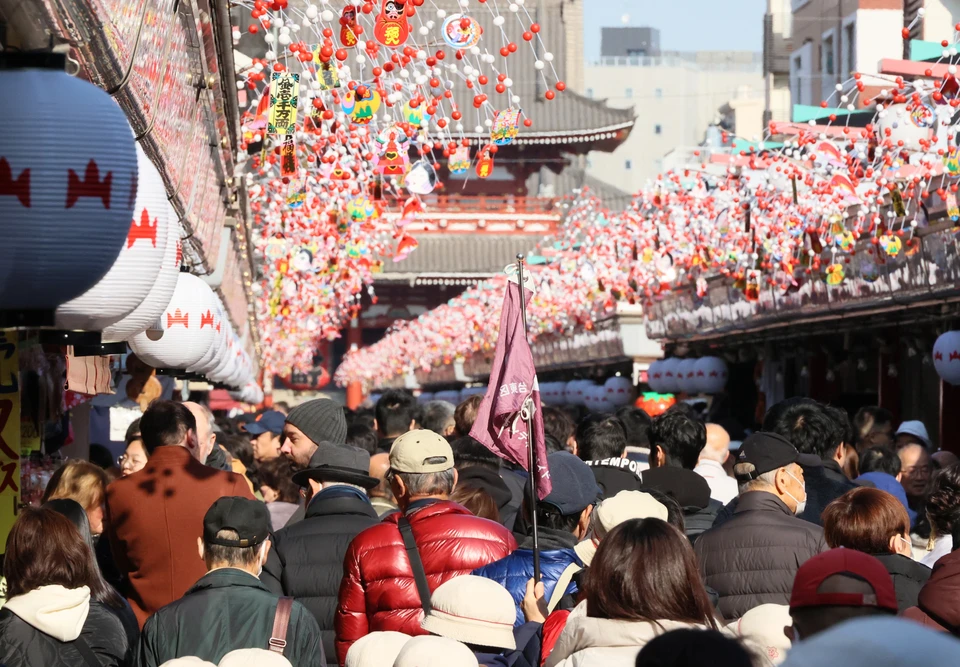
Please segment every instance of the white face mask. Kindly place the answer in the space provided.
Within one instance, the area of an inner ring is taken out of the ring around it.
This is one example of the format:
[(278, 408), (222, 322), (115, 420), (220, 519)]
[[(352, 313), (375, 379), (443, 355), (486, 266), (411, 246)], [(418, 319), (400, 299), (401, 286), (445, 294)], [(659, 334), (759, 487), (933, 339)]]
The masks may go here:
[(788, 471), (785, 473), (800, 484), (804, 489), (804, 499), (800, 501), (786, 490), (785, 492), (797, 505), (796, 509), (794, 513), (796, 516), (802, 514), (807, 504), (807, 494), (805, 488), (805, 483), (798, 479)]

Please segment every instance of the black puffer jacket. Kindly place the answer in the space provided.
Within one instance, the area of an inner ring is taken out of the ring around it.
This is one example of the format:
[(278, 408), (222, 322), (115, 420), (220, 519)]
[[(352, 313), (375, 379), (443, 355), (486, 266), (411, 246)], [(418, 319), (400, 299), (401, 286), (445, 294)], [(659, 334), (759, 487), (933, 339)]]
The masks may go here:
[[(6, 667), (85, 667), (87, 663), (83, 659), (74, 641), (63, 641), (39, 629), (7, 607), (0, 611), (0, 663)], [(99, 660), (101, 667), (127, 667), (132, 664), (133, 648), (117, 615), (100, 603), (91, 601), (80, 635)], [(70, 632), (64, 627), (62, 637)]]
[(899, 554), (890, 553), (872, 554), (885, 566), (893, 581), (896, 594), (899, 612), (901, 613), (918, 604), (918, 598), (920, 591), (931, 576), (931, 569), (927, 566)]
[(728, 620), (736, 619), (752, 608), (765, 603), (788, 604), (797, 568), (809, 558), (827, 549), (821, 528), (794, 516), (787, 506), (774, 494), (762, 491), (751, 491), (740, 496), (734, 515), (729, 521), (700, 535), (694, 546), (706, 584), (719, 594), (718, 610)]
[(336, 665), (334, 618), (343, 571), (343, 562), (348, 546), (355, 536), (367, 528), (379, 523), (379, 517), (367, 498), (358, 490), (347, 487), (331, 487), (317, 494), (307, 506), (304, 520), (274, 533), (272, 548), (260, 579), (275, 594), (293, 596), (312, 613), (321, 629), (325, 654), (330, 665)]

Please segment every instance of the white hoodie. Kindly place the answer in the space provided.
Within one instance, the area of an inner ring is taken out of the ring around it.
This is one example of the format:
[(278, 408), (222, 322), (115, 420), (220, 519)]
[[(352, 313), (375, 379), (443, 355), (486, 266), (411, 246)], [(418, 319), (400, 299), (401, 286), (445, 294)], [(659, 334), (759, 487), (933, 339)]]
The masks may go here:
[(75, 589), (68, 589), (59, 585), (47, 585), (7, 600), (4, 606), (24, 621), (39, 631), (52, 637), (61, 642), (75, 641), (80, 635), (90, 609), (90, 589), (85, 586)]

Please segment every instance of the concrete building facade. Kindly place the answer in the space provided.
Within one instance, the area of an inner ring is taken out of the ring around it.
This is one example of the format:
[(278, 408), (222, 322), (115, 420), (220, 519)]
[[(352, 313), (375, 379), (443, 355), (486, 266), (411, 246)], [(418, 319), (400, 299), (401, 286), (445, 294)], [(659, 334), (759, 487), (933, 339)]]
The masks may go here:
[[(759, 98), (762, 112), (763, 79), (761, 54), (747, 51), (708, 51), (684, 53), (661, 51), (660, 57), (603, 55), (599, 62), (588, 64), (585, 70), (585, 96), (606, 101), (611, 107), (624, 108), (633, 107), (638, 119), (628, 139), (612, 154), (593, 153), (589, 154), (587, 170), (589, 174), (627, 192), (634, 193), (663, 170), (663, 156), (679, 146), (693, 146), (700, 143), (708, 126), (717, 122), (720, 108), (737, 98), (741, 107), (751, 106), (745, 100)], [(617, 45), (617, 50), (627, 50), (625, 36), (650, 43), (654, 38), (659, 46), (659, 36), (653, 29), (616, 28), (604, 30), (629, 30), (614, 41), (605, 36), (604, 43)], [(751, 128), (737, 128), (737, 133), (751, 140), (763, 130), (754, 123)]]

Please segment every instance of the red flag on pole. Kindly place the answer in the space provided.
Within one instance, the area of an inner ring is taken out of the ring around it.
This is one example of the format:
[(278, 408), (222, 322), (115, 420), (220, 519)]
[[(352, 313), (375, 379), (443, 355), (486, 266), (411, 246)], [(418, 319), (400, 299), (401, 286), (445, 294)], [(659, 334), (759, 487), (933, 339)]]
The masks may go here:
[[(541, 500), (550, 493), (552, 486), (547, 464), (540, 394), (533, 358), (526, 336), (520, 301), (520, 285), (509, 280), (502, 310), (498, 338), (487, 391), (478, 409), (477, 418), (469, 434), (500, 457), (522, 467), (529, 472), (528, 446), (534, 447), (536, 470), (530, 474), (535, 475), (537, 495)], [(528, 300), (532, 291), (525, 295)]]

